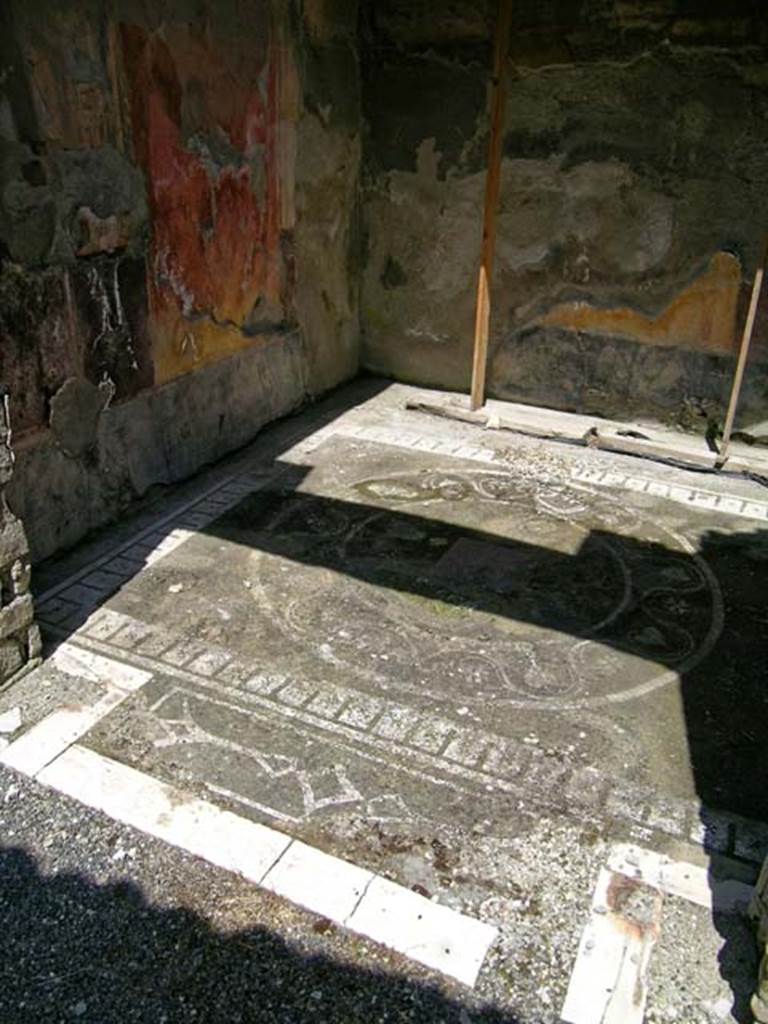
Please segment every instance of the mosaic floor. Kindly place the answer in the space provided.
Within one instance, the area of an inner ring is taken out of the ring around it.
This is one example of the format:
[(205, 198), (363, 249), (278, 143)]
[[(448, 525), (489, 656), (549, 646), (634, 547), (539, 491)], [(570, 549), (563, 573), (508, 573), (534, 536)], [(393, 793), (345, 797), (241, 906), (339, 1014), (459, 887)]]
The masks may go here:
[[(80, 746), (422, 891), (445, 883), (460, 906), (482, 917), (490, 895), (505, 885), (503, 858), (462, 874), (460, 855), (448, 849), (488, 836), (490, 847), (562, 827), (578, 831), (581, 844), (619, 840), (662, 851), (697, 849), (755, 866), (768, 846), (768, 801), (759, 771), (768, 712), (764, 667), (768, 644), (765, 604), (768, 508), (758, 487), (721, 482), (597, 452), (516, 443), (412, 414), (394, 413), (390, 401), (318, 419), (298, 435), (277, 432), (157, 511), (90, 548), (73, 567), (50, 574), (38, 611), (49, 642), (110, 658), (141, 674), (142, 683), (82, 731)], [(48, 710), (19, 691), (27, 725)]]
[[(128, 545), (42, 604), (42, 622), (61, 634), (90, 615), (74, 641), (150, 670), (153, 682), (93, 730), (89, 743), (136, 766), (218, 795), (248, 813), (296, 826), (352, 814), (391, 820), (457, 819), (468, 827), (487, 819), (518, 830), (525, 815), (551, 811), (623, 820), (643, 830), (694, 839), (702, 829), (695, 775), (685, 763), (687, 723), (679, 689), (723, 637), (723, 598), (718, 578), (674, 519), (583, 481), (544, 480), (469, 460), (336, 435), (318, 442), (307, 455), (239, 476), (192, 506), (158, 534)], [(641, 733), (632, 725), (638, 706), (643, 708)]]

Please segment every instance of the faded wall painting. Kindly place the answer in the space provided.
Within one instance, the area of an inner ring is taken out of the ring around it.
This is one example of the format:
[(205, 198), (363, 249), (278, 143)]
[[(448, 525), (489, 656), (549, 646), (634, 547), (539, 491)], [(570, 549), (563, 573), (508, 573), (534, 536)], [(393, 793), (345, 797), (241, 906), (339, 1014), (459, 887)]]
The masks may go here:
[(262, 24), (246, 38), (215, 39), (186, 22), (164, 27), (161, 35), (135, 25), (122, 25), (120, 31), (135, 155), (146, 176), (151, 224), (148, 281), (150, 315), (157, 382), (161, 382), (247, 346), (255, 335), (287, 325), (287, 260), (281, 250), (281, 224), (278, 167), (280, 104), (280, 56), (267, 9), (253, 11)]

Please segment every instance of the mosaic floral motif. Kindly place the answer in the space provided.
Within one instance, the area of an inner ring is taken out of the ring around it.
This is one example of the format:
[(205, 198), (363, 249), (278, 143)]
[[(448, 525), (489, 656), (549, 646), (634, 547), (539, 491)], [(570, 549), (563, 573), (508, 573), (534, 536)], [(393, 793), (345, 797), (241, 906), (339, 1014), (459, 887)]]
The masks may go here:
[[(357, 483), (354, 502), (295, 494), (257, 524), (263, 542), (254, 553), (263, 585), (253, 593), (276, 624), (307, 644), (322, 631), (325, 660), (341, 663), (383, 687), (445, 700), (551, 705), (599, 703), (646, 691), (688, 669), (708, 651), (720, 631), (722, 615), (718, 586), (704, 563), (679, 536), (620, 507), (608, 496), (587, 489), (542, 485), (493, 472), (395, 474)], [(277, 566), (287, 556), (294, 564), (289, 574)]]

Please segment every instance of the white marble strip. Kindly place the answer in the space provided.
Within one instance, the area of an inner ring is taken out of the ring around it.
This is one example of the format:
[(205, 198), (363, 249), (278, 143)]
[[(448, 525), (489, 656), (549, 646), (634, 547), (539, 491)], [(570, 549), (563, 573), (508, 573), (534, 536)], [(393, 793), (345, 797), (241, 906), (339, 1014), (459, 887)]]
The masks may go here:
[(570, 476), (572, 480), (593, 485), (633, 491), (637, 493), (643, 493), (705, 512), (718, 512), (764, 522), (768, 519), (768, 503), (752, 500), (735, 495), (686, 486), (638, 475), (597, 468), (577, 467), (571, 470)]
[(357, 907), (346, 923), (348, 927), (415, 960), (452, 977), (469, 986), (473, 986), (488, 950), (495, 939), (497, 931), (495, 927), (429, 900), (408, 889), (380, 876), (375, 876)]
[(116, 819), (190, 852), (228, 870), (236, 871), (255, 881), (260, 881), (289, 845), (289, 838), (218, 808), (208, 802), (186, 796), (164, 783), (79, 745), (73, 745), (38, 775), (39, 781)]
[(356, 866), (299, 841), (294, 841), (262, 881), (266, 888), (312, 911), (339, 923), (346, 923), (359, 903), (374, 877), (372, 872)]
[(611, 871), (618, 872), (656, 888), (669, 895), (679, 897), (711, 910), (722, 912), (740, 912), (747, 908), (753, 893), (753, 887), (736, 879), (715, 879), (704, 867), (672, 859), (656, 852), (629, 844), (618, 844), (611, 849), (608, 860), (608, 866)]
[(128, 692), (114, 689), (94, 705), (77, 705), (57, 709), (32, 727), (0, 753), (0, 763), (34, 777), (71, 745), (83, 736), (102, 718), (126, 699)]
[(120, 661), (100, 655), (73, 644), (62, 643), (54, 651), (47, 663), (71, 676), (115, 687), (124, 691), (133, 692), (147, 683), (152, 677), (152, 673)]
[(74, 744), (37, 775), (41, 782), (112, 817), (229, 870), (234, 871), (284, 897), (472, 987), (488, 949), (497, 936), (496, 928), (440, 905), (369, 872), (256, 823), (233, 814), (81, 746)]
[(129, 696), (152, 678), (152, 673), (72, 645), (64, 643), (56, 649), (48, 663), (67, 674), (79, 679), (102, 685), (105, 691), (104, 695), (92, 705), (78, 704), (57, 709), (29, 729), (0, 753), (0, 763), (34, 777), (52, 761), (87, 732)]
[(627, 880), (604, 868), (600, 872), (594, 895), (589, 919), (582, 935), (561, 1016), (563, 1024), (642, 1024), (647, 996), (646, 975), (651, 952), (659, 933), (662, 899), (661, 894), (649, 889), (653, 910), (651, 920), (641, 925), (627, 919), (621, 912), (621, 887)]

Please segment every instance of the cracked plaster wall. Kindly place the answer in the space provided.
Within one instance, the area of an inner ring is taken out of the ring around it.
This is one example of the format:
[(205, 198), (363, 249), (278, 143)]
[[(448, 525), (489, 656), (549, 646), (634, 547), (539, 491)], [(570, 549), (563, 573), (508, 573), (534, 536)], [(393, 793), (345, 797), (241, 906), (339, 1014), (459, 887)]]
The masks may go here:
[[(612, 416), (646, 414), (695, 425), (721, 417), (762, 232), (768, 224), (768, 146), (764, 129), (768, 112), (768, 17), (760, 4), (742, 0), (728, 6), (679, 0), (587, 0), (572, 2), (522, 0), (514, 5), (506, 112), (488, 380), (491, 395)], [(367, 368), (413, 382), (455, 388), (468, 388), (487, 143), (486, 88), (495, 5), (485, 0), (438, 4), (432, 0), (386, 0), (365, 6), (363, 107), (366, 126), (363, 208), (366, 251), (362, 302), (363, 360)], [(744, 391), (742, 425), (768, 419), (768, 318), (763, 305)]]
[[(361, 326), (364, 366), (400, 379), (455, 388), (468, 386), (487, 136), (486, 93), (495, 4), (492, 0), (368, 0), (264, 0), (144, 5), (135, 0), (79, 0), (63, 7), (48, 0), (11, 1), (0, 12), (0, 380), (10, 388), (18, 461), (8, 497), (28, 527), (33, 557), (41, 558), (107, 520), (154, 483), (175, 480), (249, 439), (262, 424), (355, 373)], [(732, 373), (733, 349), (768, 208), (766, 17), (753, 0), (736, 0), (725, 13), (714, 3), (523, 0), (514, 7), (489, 373), (491, 395), (612, 415), (648, 413), (693, 425), (720, 416)], [(742, 427), (768, 417), (768, 323), (761, 313), (744, 396)], [(363, 203), (357, 202), (362, 149)]]
[(263, 0), (143, 5), (136, 0), (79, 0), (62, 6), (47, 0), (11, 0), (0, 10), (0, 380), (9, 390), (18, 458), (9, 498), (26, 525), (34, 558), (42, 558), (106, 521), (150, 485), (179, 479), (251, 438), (261, 425), (356, 373), (358, 349), (358, 179), (360, 160), (360, 100), (356, 3), (349, 0)]

